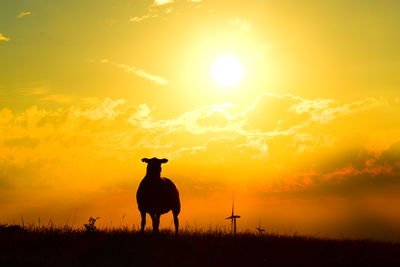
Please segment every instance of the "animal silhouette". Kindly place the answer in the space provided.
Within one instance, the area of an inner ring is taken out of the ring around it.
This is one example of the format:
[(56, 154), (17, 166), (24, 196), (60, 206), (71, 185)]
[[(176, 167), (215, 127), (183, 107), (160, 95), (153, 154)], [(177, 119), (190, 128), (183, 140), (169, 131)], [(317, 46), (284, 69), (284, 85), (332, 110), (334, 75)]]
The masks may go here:
[(178, 217), (181, 207), (180, 202), (179, 193), (174, 183), (170, 179), (161, 177), (161, 164), (168, 162), (168, 159), (159, 159), (154, 157), (150, 159), (144, 157), (141, 161), (147, 163), (147, 169), (146, 174), (142, 181), (141, 181), (137, 191), (136, 197), (139, 210), (141, 214), (141, 229), (142, 233), (146, 224), (146, 212), (150, 215), (152, 220), (153, 232), (159, 232), (160, 215), (167, 213), (172, 210), (175, 228), (175, 232), (178, 233), (179, 223)]

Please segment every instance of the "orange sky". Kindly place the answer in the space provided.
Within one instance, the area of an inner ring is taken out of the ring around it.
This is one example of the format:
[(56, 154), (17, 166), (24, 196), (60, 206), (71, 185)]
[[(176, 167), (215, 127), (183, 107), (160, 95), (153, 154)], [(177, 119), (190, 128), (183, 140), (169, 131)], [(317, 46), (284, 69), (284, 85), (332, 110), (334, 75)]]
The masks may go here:
[[(97, 222), (102, 226), (115, 226), (126, 225), (139, 224), (139, 215), (135, 201), (136, 189), (145, 172), (145, 164), (139, 160), (143, 157), (165, 157), (170, 161), (163, 165), (163, 175), (172, 179), (180, 190), (182, 201), (181, 226), (186, 227), (230, 227), (226, 217), (230, 214), (232, 195), (235, 191), (236, 210), (242, 217), (238, 222), (238, 229), (254, 231), (260, 218), (267, 231), (341, 237), (361, 237), (400, 240), (400, 214), (396, 208), (400, 202), (400, 86), (399, 19), (400, 4), (394, 1), (335, 1), (331, 3), (316, 1), (143, 1), (58, 1), (40, 0), (36, 1), (5, 1), (0, 11), (0, 223), (20, 223), (22, 213), (26, 223), (46, 222), (50, 219), (59, 224), (81, 225), (90, 216), (102, 218)], [(243, 69), (243, 79), (229, 88), (220, 85), (211, 72), (214, 61), (226, 55), (235, 57)], [(162, 227), (172, 227), (172, 214), (161, 217)]]

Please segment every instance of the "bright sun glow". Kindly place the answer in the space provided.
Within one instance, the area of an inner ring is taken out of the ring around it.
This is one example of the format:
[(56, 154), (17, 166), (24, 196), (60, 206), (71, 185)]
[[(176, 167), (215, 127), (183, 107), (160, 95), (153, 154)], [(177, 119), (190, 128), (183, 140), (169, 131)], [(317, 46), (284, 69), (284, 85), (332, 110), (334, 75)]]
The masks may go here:
[(211, 75), (214, 82), (223, 87), (231, 87), (237, 85), (241, 81), (243, 74), (243, 67), (240, 61), (236, 58), (232, 56), (221, 56), (214, 61), (211, 68)]

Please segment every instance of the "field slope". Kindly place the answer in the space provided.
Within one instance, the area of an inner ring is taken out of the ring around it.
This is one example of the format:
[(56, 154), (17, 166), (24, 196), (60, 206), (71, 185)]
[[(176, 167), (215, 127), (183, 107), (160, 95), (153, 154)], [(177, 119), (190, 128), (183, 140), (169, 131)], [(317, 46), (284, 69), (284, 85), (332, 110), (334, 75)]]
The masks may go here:
[(45, 228), (25, 229), (20, 227), (2, 225), (0, 229), (0, 266), (275, 266), (279, 265), (358, 266), (400, 266), (400, 244), (389, 243), (361, 240), (344, 240), (322, 239), (303, 236), (287, 236), (268, 234), (261, 236), (248, 233), (239, 234), (235, 236), (218, 232), (195, 233), (185, 232), (177, 236), (168, 232), (163, 232), (157, 235), (150, 233), (142, 234), (136, 231), (120, 230), (97, 231), (92, 234), (81, 230)]

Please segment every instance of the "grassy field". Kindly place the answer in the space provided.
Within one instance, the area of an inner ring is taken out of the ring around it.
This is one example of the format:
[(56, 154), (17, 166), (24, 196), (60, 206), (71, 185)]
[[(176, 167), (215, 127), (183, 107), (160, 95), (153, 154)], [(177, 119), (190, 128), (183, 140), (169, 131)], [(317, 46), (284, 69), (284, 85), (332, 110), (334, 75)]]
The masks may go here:
[(243, 233), (232, 235), (218, 231), (198, 232), (183, 232), (177, 235), (167, 231), (158, 234), (146, 233), (124, 229), (87, 231), (83, 228), (79, 230), (75, 230), (68, 227), (59, 228), (47, 227), (25, 227), (6, 225), (0, 225), (0, 266), (275, 266), (279, 265), (358, 266), (400, 266), (400, 244), (388, 243), (364, 240), (344, 240), (322, 239), (305, 236), (287, 236), (271, 234), (257, 235), (249, 233)]

